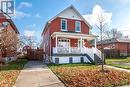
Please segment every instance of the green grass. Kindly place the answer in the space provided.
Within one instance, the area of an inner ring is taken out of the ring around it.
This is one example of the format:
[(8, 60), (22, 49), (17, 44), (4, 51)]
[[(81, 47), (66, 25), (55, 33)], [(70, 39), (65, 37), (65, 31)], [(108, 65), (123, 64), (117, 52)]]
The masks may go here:
[(1, 69), (0, 72), (0, 87), (11, 87), (15, 82), (20, 72), (23, 68), (24, 66), (27, 62), (27, 60), (23, 59), (19, 59), (16, 61), (12, 62), (5, 65), (2, 65), (0, 68)]
[(111, 59), (106, 59), (106, 64), (111, 65), (117, 67), (126, 69), (130, 69), (130, 65), (125, 65), (122, 63), (130, 63), (130, 57), (126, 57), (128, 58), (117, 58), (113, 59), (115, 58)]
[(91, 68), (95, 69), (93, 68), (97, 68), (97, 66), (92, 64), (82, 63), (76, 63), (72, 64), (50, 64), (48, 65), (51, 69), (59, 67), (73, 68), (79, 68), (82, 69)]

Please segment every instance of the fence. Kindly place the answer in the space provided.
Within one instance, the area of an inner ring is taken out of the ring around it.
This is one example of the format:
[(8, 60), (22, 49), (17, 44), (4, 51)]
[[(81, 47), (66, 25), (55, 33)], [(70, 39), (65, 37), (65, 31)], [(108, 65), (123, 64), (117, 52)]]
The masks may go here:
[(44, 53), (42, 49), (27, 49), (27, 58), (30, 60), (42, 60), (44, 56)]
[(104, 53), (106, 58), (115, 58), (120, 57), (120, 51), (115, 49), (104, 49)]

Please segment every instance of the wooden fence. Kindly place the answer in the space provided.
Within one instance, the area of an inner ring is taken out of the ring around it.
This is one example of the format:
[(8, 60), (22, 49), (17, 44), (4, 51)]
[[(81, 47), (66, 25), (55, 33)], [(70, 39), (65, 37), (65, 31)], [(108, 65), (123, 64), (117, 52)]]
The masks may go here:
[(30, 60), (43, 60), (44, 54), (43, 50), (41, 49), (27, 49), (27, 58)]
[(116, 58), (120, 57), (120, 51), (119, 50), (111, 49), (104, 49), (104, 53), (106, 58)]

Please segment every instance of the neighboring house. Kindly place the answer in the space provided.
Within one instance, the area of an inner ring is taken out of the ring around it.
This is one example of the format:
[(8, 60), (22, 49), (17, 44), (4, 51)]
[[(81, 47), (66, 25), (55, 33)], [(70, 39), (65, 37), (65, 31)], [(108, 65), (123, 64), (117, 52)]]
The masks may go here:
[[(126, 38), (119, 38), (121, 39), (117, 38), (119, 39), (112, 38), (112, 39), (103, 40), (103, 46), (104, 50), (106, 50), (107, 55), (109, 51), (111, 53), (114, 55), (115, 53), (119, 55), (116, 56), (126, 56), (130, 55), (130, 39)], [(99, 40), (97, 43), (97, 48), (100, 49), (101, 49), (101, 43)], [(111, 52), (115, 50), (116, 52)], [(119, 53), (116, 53), (117, 51)], [(107, 53), (107, 51), (108, 51), (108, 52)]]
[[(94, 58), (94, 54), (97, 54), (99, 57), (101, 52), (96, 48), (96, 40), (97, 36), (89, 34), (92, 28), (90, 25), (81, 15), (73, 6), (71, 6), (61, 12), (57, 15), (51, 19), (47, 22), (44, 29), (42, 33), (42, 37), (43, 41), (42, 40), (41, 48), (43, 48), (46, 57), (46, 61), (53, 63), (72, 63), (89, 62), (93, 63), (95, 62)], [(92, 47), (88, 41), (95, 40), (95, 47)]]
[(18, 39), (19, 32), (14, 23), (10, 18), (9, 16), (4, 13), (0, 13), (0, 45), (1, 59), (2, 61), (7, 62), (11, 61), (16, 60), (17, 53), (17, 49)]

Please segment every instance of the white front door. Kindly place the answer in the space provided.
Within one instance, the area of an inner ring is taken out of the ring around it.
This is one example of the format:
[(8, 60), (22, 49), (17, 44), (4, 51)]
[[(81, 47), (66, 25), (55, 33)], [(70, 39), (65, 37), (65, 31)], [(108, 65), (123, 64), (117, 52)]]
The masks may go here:
[(58, 47), (69, 48), (70, 46), (70, 40), (65, 38), (60, 38), (62, 39), (58, 39)]

